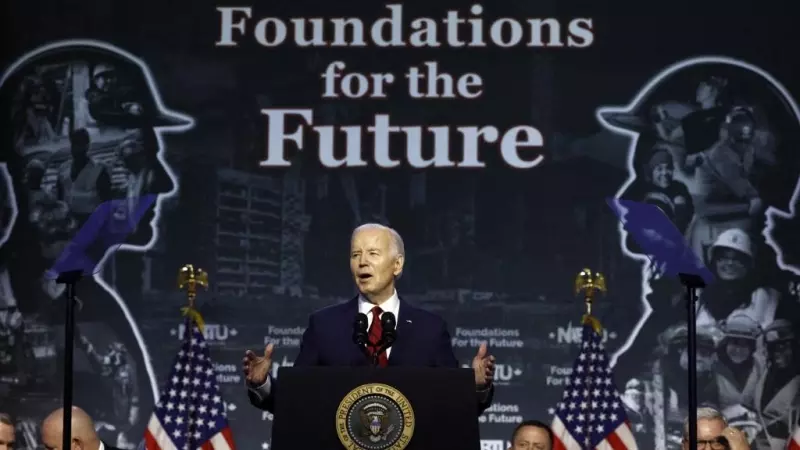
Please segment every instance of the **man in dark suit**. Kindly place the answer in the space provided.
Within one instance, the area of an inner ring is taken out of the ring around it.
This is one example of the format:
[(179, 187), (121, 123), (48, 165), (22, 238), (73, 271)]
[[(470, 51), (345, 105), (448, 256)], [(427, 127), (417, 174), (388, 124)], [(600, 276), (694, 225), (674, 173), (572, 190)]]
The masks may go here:
[(76, 407), (72, 407), (71, 414), (71, 435), (72, 449), (63, 449), (63, 429), (64, 409), (60, 408), (54, 411), (45, 418), (41, 425), (42, 442), (46, 450), (119, 450), (119, 449), (106, 445), (100, 440), (95, 430), (94, 422), (91, 418), (83, 409)]
[[(303, 336), (299, 354), (295, 361), (294, 366), (366, 366), (370, 364), (369, 359), (353, 341), (353, 326), (356, 315), (361, 312), (367, 316), (370, 342), (374, 344), (380, 336), (381, 326), (380, 317), (388, 311), (395, 315), (397, 326), (397, 337), (392, 347), (379, 357), (380, 367), (394, 366), (439, 367), (458, 368), (459, 364), (454, 355), (446, 323), (441, 317), (413, 306), (398, 297), (394, 281), (402, 274), (404, 262), (404, 247), (402, 239), (395, 230), (378, 224), (367, 224), (356, 228), (351, 239), (350, 268), (360, 295), (345, 303), (325, 308), (312, 314)], [(258, 408), (269, 411), (273, 410), (273, 396), (278, 384), (270, 375), (273, 345), (269, 343), (261, 357), (248, 350), (243, 360), (243, 367), (251, 403)], [(472, 362), (472, 367), (475, 373), (477, 403), (480, 413), (490, 405), (493, 394), (494, 357), (488, 354), (487, 346), (482, 344)]]

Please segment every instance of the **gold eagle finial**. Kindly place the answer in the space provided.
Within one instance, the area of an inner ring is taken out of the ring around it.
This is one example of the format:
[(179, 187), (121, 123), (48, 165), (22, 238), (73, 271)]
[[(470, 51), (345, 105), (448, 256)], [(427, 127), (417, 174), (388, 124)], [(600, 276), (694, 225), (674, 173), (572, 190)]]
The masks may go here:
[(180, 270), (178, 276), (178, 288), (182, 290), (186, 288), (188, 305), (180, 309), (183, 315), (188, 317), (195, 322), (202, 332), (204, 329), (204, 322), (202, 317), (199, 312), (195, 309), (195, 301), (197, 294), (197, 287), (199, 286), (207, 290), (209, 286), (208, 277), (207, 273), (202, 269), (196, 268), (191, 264), (186, 264)]
[(585, 268), (580, 271), (576, 277), (574, 285), (574, 294), (577, 295), (584, 292), (584, 300), (586, 304), (586, 314), (591, 315), (592, 304), (597, 292), (607, 293), (606, 283), (603, 275), (599, 272), (593, 272), (590, 268)]
[(197, 293), (197, 287), (199, 286), (207, 290), (209, 285), (207, 272), (200, 268), (196, 268), (191, 264), (186, 264), (180, 270), (178, 276), (178, 288), (182, 290), (186, 289), (190, 308), (194, 308), (194, 303)]

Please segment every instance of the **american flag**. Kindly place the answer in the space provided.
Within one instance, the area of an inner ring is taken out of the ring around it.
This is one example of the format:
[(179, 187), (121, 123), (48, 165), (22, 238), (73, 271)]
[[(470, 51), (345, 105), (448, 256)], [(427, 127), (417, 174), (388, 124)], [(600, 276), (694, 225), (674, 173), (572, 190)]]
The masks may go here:
[(557, 406), (552, 426), (555, 438), (553, 450), (586, 450), (590, 449), (611, 450), (638, 450), (630, 427), (624, 407), (614, 383), (612, 371), (600, 335), (589, 325), (584, 326), (580, 353), (575, 361), (571, 375), (566, 381), (566, 385), (561, 401)]
[(798, 419), (798, 422), (795, 428), (793, 435), (789, 441), (787, 446), (787, 450), (800, 450), (800, 419)]
[(186, 337), (177, 355), (168, 380), (145, 432), (145, 450), (236, 450), (225, 412), (225, 406), (222, 399), (207, 344), (203, 335), (195, 321), (190, 319), (186, 329)]

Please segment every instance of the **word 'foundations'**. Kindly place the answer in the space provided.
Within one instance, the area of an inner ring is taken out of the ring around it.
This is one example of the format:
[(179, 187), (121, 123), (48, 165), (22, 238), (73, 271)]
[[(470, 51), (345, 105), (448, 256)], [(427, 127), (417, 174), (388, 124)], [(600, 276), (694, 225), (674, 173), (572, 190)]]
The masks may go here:
[(479, 4), (474, 4), (466, 15), (454, 10), (448, 11), (442, 18), (418, 17), (405, 21), (402, 4), (386, 4), (389, 14), (372, 21), (366, 21), (357, 17), (319, 18), (293, 18), (285, 19), (274, 17), (254, 18), (252, 7), (218, 7), (220, 22), (219, 38), (214, 45), (224, 47), (233, 47), (239, 45), (239, 37), (249, 36), (264, 47), (275, 47), (292, 43), (300, 47), (405, 47), (436, 48), (444, 46), (458, 48), (464, 47), (477, 48), (492, 46), (504, 48), (520, 46), (586, 48), (594, 43), (593, 19), (589, 18), (574, 18), (565, 23), (555, 18), (533, 18), (519, 19), (507, 17), (494, 20), (482, 19), (483, 7)]

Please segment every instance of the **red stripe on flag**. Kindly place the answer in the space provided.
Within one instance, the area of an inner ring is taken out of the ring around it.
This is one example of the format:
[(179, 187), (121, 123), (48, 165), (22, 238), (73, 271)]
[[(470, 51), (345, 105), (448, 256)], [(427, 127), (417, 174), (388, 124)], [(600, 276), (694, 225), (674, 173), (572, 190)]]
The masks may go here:
[[(235, 450), (235, 447), (230, 427), (226, 426), (214, 437), (220, 435), (225, 439), (226, 443), (231, 450)], [(217, 450), (213, 443), (213, 439), (210, 439), (204, 442), (200, 448), (203, 450)]]
[(563, 443), (562, 442), (557, 436), (554, 436), (553, 449), (554, 450), (567, 450)]
[(791, 440), (787, 448), (787, 450), (800, 450), (800, 443), (796, 438)]
[(145, 450), (160, 450), (160, 448), (157, 443), (155, 439), (152, 435), (149, 430), (145, 430), (145, 434), (144, 438), (145, 444)]
[(230, 426), (226, 426), (221, 432), (227, 443), (230, 448), (231, 449), (233, 450), (237, 447), (235, 447)]
[(618, 436), (616, 432), (613, 432), (606, 435), (605, 439), (610, 445), (614, 450), (626, 450), (627, 446), (624, 443)]

